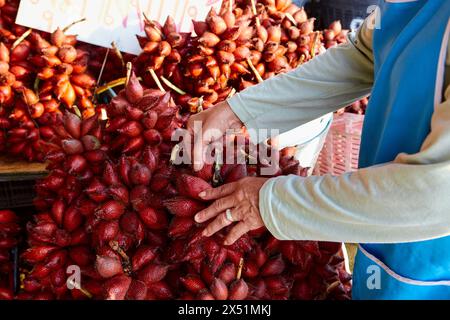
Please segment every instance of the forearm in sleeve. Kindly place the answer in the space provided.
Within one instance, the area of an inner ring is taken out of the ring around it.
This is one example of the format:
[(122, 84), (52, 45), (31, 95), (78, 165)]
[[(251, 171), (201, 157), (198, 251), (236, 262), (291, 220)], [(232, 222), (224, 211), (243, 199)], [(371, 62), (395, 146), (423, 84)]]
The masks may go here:
[(282, 132), (287, 131), (347, 105), (364, 96), (369, 95), (373, 82), (372, 31), (367, 28), (365, 23), (355, 36), (349, 36), (349, 43), (331, 49), (292, 71), (267, 80), (260, 84), (249, 88), (229, 99), (228, 102), (235, 113), (248, 129), (278, 129)]
[[(313, 240), (372, 243), (390, 243), (419, 241), (450, 235), (450, 99), (436, 108), (431, 125), (431, 132), (423, 144), (420, 152), (416, 154), (400, 154), (393, 163), (368, 168), (336, 177), (330, 175), (304, 178), (295, 176), (280, 177), (269, 180), (260, 191), (260, 210), (264, 221), (271, 234), (280, 239)], [(450, 98), (450, 86), (446, 96)]]

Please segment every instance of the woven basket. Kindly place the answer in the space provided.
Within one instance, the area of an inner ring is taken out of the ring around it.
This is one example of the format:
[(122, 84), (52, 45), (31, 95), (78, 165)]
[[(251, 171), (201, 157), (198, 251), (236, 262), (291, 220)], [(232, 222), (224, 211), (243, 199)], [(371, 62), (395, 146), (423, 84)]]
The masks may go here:
[(329, 174), (336, 175), (351, 171), (355, 171), (358, 167), (358, 163), (362, 128), (364, 119), (363, 115), (349, 113), (345, 113), (341, 115), (335, 114), (330, 130), (324, 144), (324, 146), (319, 156), (314, 172), (314, 174), (319, 175)]

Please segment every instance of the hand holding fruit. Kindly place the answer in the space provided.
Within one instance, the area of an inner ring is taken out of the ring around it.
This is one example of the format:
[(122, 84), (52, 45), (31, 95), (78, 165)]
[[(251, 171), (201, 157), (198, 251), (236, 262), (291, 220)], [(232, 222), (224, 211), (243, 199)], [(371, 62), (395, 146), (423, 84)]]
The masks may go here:
[(199, 212), (195, 217), (197, 222), (203, 222), (215, 218), (207, 227), (204, 231), (203, 235), (210, 236), (236, 221), (237, 222), (225, 239), (225, 245), (231, 245), (243, 235), (248, 232), (264, 226), (259, 209), (259, 194), (260, 190), (268, 178), (247, 177), (236, 182), (230, 183), (214, 189), (209, 189), (199, 194), (203, 200), (215, 200), (211, 206)]

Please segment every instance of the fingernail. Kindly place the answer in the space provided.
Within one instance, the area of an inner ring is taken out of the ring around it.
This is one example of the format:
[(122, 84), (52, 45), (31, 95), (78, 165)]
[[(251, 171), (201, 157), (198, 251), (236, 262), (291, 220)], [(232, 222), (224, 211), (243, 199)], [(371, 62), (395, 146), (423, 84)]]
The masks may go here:
[(225, 240), (223, 244), (226, 246), (230, 245), (229, 244), (229, 241), (227, 240)]
[(197, 222), (201, 222), (201, 217), (198, 213), (195, 217), (195, 221)]
[(202, 237), (203, 236), (207, 237), (208, 235), (208, 233), (205, 229), (202, 233)]
[(202, 191), (204, 192), (199, 193), (199, 197), (204, 198), (206, 196), (206, 192)]

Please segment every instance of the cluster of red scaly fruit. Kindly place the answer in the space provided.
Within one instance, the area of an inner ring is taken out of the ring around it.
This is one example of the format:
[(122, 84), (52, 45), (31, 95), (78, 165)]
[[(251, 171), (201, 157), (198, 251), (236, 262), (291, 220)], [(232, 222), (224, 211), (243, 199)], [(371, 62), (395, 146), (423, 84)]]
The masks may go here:
[[(263, 80), (291, 70), (308, 61), (331, 47), (347, 42), (348, 30), (343, 30), (340, 21), (335, 21), (324, 31), (314, 31), (315, 18), (308, 18), (304, 9), (297, 6), (290, 0), (272, 0), (254, 1), (250, 0), (234, 1), (223, 1), (219, 14), (212, 8), (204, 21), (193, 21), (194, 29), (196, 36), (176, 31), (176, 26), (172, 18), (168, 17), (163, 26), (155, 21), (145, 20), (145, 37), (137, 36), (143, 52), (135, 59), (136, 69), (148, 87), (158, 87), (148, 70), (153, 70), (157, 76), (171, 81), (164, 81), (165, 88), (174, 90), (174, 98), (187, 112), (196, 113), (228, 98), (235, 92), (243, 90)], [(347, 112), (364, 114), (368, 99), (363, 99), (338, 112)]]
[(75, 104), (81, 109), (84, 117), (91, 117), (95, 112), (92, 102), (92, 95), (91, 88), (95, 85), (95, 81), (87, 70), (89, 56), (88, 52), (77, 48), (76, 37), (72, 35), (67, 35), (59, 28), (51, 34), (35, 31), (15, 24), (15, 19), (20, 1), (13, 0), (0, 2), (0, 150), (4, 151), (9, 155), (31, 161), (44, 161), (47, 153), (53, 149), (52, 140), (57, 137), (50, 128), (60, 122), (59, 114), (66, 109), (72, 108)]
[(88, 52), (76, 48), (77, 42), (76, 37), (72, 35), (67, 35), (58, 27), (51, 35), (49, 41), (36, 32), (31, 34), (31, 41), (33, 49), (35, 53), (31, 59), (36, 68), (37, 73), (37, 77), (40, 81), (38, 88), (39, 98), (44, 105), (44, 110), (52, 112), (54, 107), (56, 109), (60, 103), (69, 109), (76, 105), (80, 107), (86, 118), (92, 116), (95, 112), (92, 102), (92, 94), (91, 90), (95, 84), (95, 80), (87, 71), (89, 56)]
[[(177, 32), (174, 21), (168, 17), (163, 27), (154, 21), (146, 21), (146, 37), (137, 36), (143, 51), (137, 59), (139, 73), (146, 81), (146, 85), (155, 87), (154, 81), (147, 70), (153, 69), (158, 76), (163, 76), (182, 90), (177, 90), (176, 101), (186, 109), (193, 113), (206, 109), (230, 96), (237, 90), (242, 90), (263, 80), (292, 69), (325, 51), (323, 32), (314, 31), (314, 18), (308, 19), (304, 9), (297, 6), (290, 1), (274, 1), (232, 1), (223, 1), (220, 11), (211, 10), (204, 21), (193, 21), (196, 37)], [(332, 30), (327, 32), (328, 37), (335, 34), (333, 41), (340, 42), (344, 41), (346, 32), (336, 30), (341, 28), (339, 23), (333, 23)]]
[(163, 77), (171, 81), (176, 85), (182, 87), (184, 79), (180, 67), (181, 60), (186, 54), (191, 41), (191, 34), (187, 33), (177, 32), (174, 20), (169, 16), (162, 27), (157, 21), (151, 21), (145, 18), (145, 25), (144, 29), (146, 37), (137, 36), (140, 45), (142, 49), (142, 53), (135, 59), (134, 63), (137, 70), (141, 70), (140, 74), (143, 78), (145, 85), (155, 87), (155, 82), (149, 70), (153, 70), (158, 77)]
[[(38, 196), (34, 204), (39, 213), (34, 215), (32, 219), (27, 225), (27, 241), (28, 247), (21, 255), (22, 262), (32, 267), (23, 282), (23, 292), (19, 293), (18, 299), (63, 299), (71, 297), (76, 299), (101, 293), (101, 283), (96, 278), (96, 273), (93, 266), (95, 259), (94, 252), (91, 247), (91, 238), (87, 228), (88, 218), (98, 206), (86, 196), (83, 192), (89, 185), (95, 175), (101, 174), (107, 154), (101, 143), (103, 141), (104, 123), (98, 120), (98, 115), (82, 120), (76, 115), (66, 111), (62, 121), (62, 125), (54, 127), (58, 137), (58, 149), (48, 153), (47, 158), (49, 162), (48, 168), (50, 172), (46, 178), (37, 182), (36, 189)], [(67, 284), (67, 267), (71, 265), (75, 265), (80, 268), (83, 280), (83, 287), (69, 291)]]
[[(145, 37), (137, 36), (143, 51), (133, 62), (147, 87), (158, 87), (150, 71), (163, 80), (163, 85), (174, 91), (173, 98), (185, 110), (193, 113), (206, 109), (230, 96), (236, 91), (242, 90), (262, 80), (292, 69), (321, 53), (327, 48), (346, 41), (346, 30), (342, 30), (339, 22), (335, 22), (325, 31), (314, 31), (314, 18), (308, 19), (304, 9), (293, 4), (291, 0), (237, 1), (224, 1), (219, 14), (212, 9), (204, 21), (194, 21), (195, 37), (188, 33), (177, 32), (174, 21), (169, 16), (163, 26), (156, 22), (145, 19)], [(65, 35), (60, 28), (51, 35), (35, 31), (16, 44), (17, 39), (27, 32), (26, 28), (15, 24), (15, 18), (20, 0), (0, 2), (1, 32), (0, 63), (0, 149), (14, 156), (33, 161), (42, 161), (51, 146), (47, 142), (55, 138), (54, 132), (45, 128), (40, 131), (40, 126), (49, 127), (58, 123), (57, 113), (76, 104), (82, 111), (84, 118), (95, 114), (91, 91), (95, 82), (90, 73), (100, 74), (107, 49), (85, 44), (77, 45), (75, 36)], [(120, 59), (118, 55), (110, 54), (106, 62), (102, 79), (108, 82), (117, 79), (122, 73), (125, 62), (133, 59), (129, 54)], [(364, 113), (364, 108), (356, 105), (346, 111)]]
[[(206, 224), (197, 224), (192, 217), (208, 205), (197, 197), (200, 192), (211, 187), (213, 179), (230, 182), (258, 174), (261, 165), (227, 164), (218, 169), (214, 165), (205, 166), (199, 173), (193, 173), (189, 166), (173, 166), (170, 161), (173, 144), (169, 134), (186, 122), (168, 94), (143, 88), (133, 74), (125, 89), (107, 106), (108, 120), (99, 120), (96, 116), (84, 121), (69, 113), (65, 114), (62, 128), (57, 129), (60, 136), (60, 150), (49, 153), (50, 175), (37, 184), (38, 197), (34, 203), (40, 212), (27, 227), (29, 247), (21, 256), (31, 270), (23, 282), (24, 289), (18, 298), (27, 299), (53, 298), (64, 299), (269, 299), (349, 299), (350, 276), (345, 272), (339, 244), (293, 241), (282, 242), (275, 239), (263, 228), (241, 237), (233, 246), (223, 246), (223, 238), (229, 228), (209, 238), (200, 236)], [(66, 285), (67, 275), (64, 271), (72, 264), (81, 268), (81, 288), (69, 291)], [(276, 175), (292, 173), (304, 174), (297, 161), (288, 155), (283, 155)]]
[(17, 246), (21, 229), (18, 217), (12, 210), (0, 210), (0, 300), (11, 300), (15, 296), (12, 290), (13, 284), (13, 266), (11, 254), (11, 249)]

